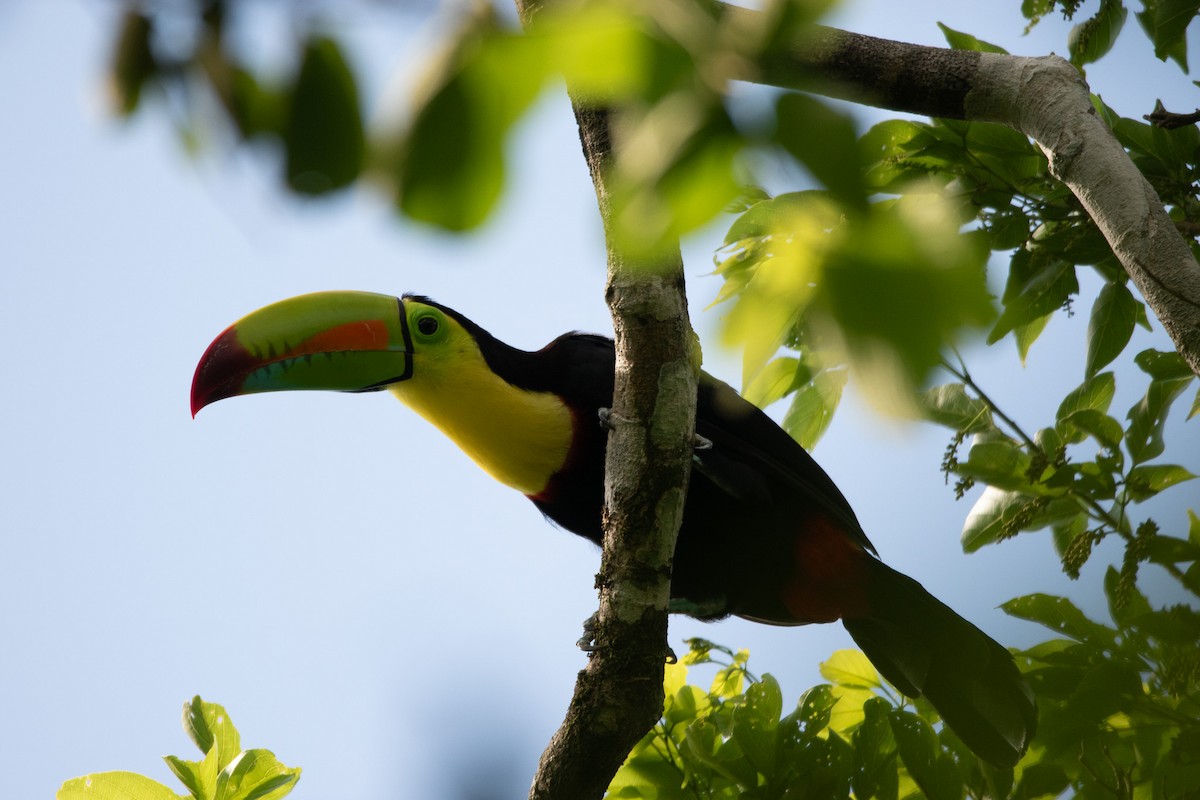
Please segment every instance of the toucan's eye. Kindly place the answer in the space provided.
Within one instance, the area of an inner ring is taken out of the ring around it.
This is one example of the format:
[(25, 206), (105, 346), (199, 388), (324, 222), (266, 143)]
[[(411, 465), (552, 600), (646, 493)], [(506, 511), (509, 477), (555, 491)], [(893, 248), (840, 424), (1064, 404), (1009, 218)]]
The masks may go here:
[(439, 325), (438, 320), (433, 316), (423, 316), (416, 321), (416, 326), (421, 335), (430, 336), (437, 332)]

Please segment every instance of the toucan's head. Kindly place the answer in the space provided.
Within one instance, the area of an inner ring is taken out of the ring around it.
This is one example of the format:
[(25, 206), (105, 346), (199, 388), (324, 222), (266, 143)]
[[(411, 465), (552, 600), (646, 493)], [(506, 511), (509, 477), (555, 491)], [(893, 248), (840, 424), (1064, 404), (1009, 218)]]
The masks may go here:
[(474, 346), (470, 332), (443, 308), (421, 298), (402, 298), (365, 292), (339, 291), (310, 294), (288, 299), (255, 311), (229, 327), (213, 341), (196, 367), (191, 394), (192, 414), (215, 401), (238, 395), (275, 391), (300, 390), (375, 391), (411, 378), (414, 371), (414, 354), (420, 353), (423, 366), (435, 366), (440, 361), (446, 361), (463, 348)]

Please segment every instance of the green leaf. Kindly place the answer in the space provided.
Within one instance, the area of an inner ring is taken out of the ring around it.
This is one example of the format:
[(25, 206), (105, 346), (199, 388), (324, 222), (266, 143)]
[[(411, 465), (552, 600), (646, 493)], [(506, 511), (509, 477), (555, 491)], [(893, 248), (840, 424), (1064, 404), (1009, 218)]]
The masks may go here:
[(889, 713), (889, 720), (896, 742), (899, 754), (910, 774), (929, 800), (962, 800), (964, 788), (951, 755), (942, 751), (937, 734), (927, 721), (910, 712), (895, 710)]
[(290, 793), (300, 775), (300, 768), (289, 768), (280, 763), (271, 752), (261, 749), (251, 749), (240, 753), (219, 775), (217, 781), (217, 790), (214, 800), (278, 800)]
[(826, 661), (819, 663), (820, 674), (836, 686), (867, 689), (873, 689), (881, 686), (878, 671), (862, 651), (854, 649), (836, 650)]
[[(1094, 410), (1102, 413), (1107, 412), (1115, 393), (1115, 378), (1113, 373), (1107, 372), (1097, 375), (1091, 375), (1078, 387), (1066, 395), (1056, 413), (1056, 420), (1061, 422), (1080, 410)], [(1082, 441), (1081, 437), (1073, 441)]]
[(1032, 345), (1040, 336), (1047, 326), (1053, 314), (1048, 314), (1023, 325), (1016, 327), (1013, 332), (1022, 366), (1026, 364), (1028, 353)]
[(897, 755), (895, 738), (888, 720), (889, 706), (882, 698), (874, 697), (864, 704), (862, 709), (863, 719), (853, 738), (855, 748), (851, 783), (856, 797), (868, 798), (873, 797), (883, 800), (896, 800), (899, 794), (898, 775), (895, 760)]
[(1116, 450), (1125, 434), (1120, 422), (1104, 413), (1094, 409), (1083, 409), (1067, 415), (1060, 422), (1060, 428), (1066, 441), (1074, 443), (1082, 440), (1085, 436), (1090, 435), (1105, 447)]
[(181, 797), (167, 787), (142, 775), (128, 772), (107, 772), (92, 774), (72, 779), (65, 782), (56, 794), (56, 800), (180, 800)]
[(952, 49), (1006, 54), (1009, 52), (1001, 47), (981, 40), (970, 34), (957, 31), (938, 21), (938, 26), (942, 31), (947, 42)]
[(1200, 8), (1200, 0), (1158, 0), (1158, 2), (1146, 4), (1147, 10), (1137, 14), (1139, 20), (1155, 47), (1155, 54), (1161, 60), (1174, 59), (1184, 72), (1188, 71), (1186, 31)]
[(224, 708), (219, 704), (204, 702), (199, 695), (183, 705), (183, 724), (185, 731), (201, 751), (206, 754), (210, 751), (215, 743), (218, 748), (217, 770), (223, 770), (241, 751), (240, 736)]
[(1123, 582), (1117, 569), (1110, 565), (1106, 570), (1104, 580), (1104, 589), (1108, 604), (1109, 613), (1119, 626), (1127, 626), (1134, 620), (1143, 615), (1151, 613), (1152, 609), (1147, 599), (1138, 589), (1135, 583), (1123, 586)]
[(1160, 351), (1152, 349), (1148, 349), (1138, 353), (1135, 357), (1135, 363), (1145, 372), (1153, 378), (1159, 380), (1168, 380), (1180, 378), (1190, 378), (1195, 375), (1185, 360), (1176, 351)]
[(1190, 420), (1198, 414), (1200, 414), (1200, 389), (1199, 387), (1195, 396), (1190, 410), (1186, 419)]
[(218, 774), (219, 746), (210, 748), (201, 761), (191, 761), (172, 756), (165, 756), (164, 760), (175, 775), (181, 781), (196, 800), (210, 800), (215, 794)]
[(1104, 286), (1094, 303), (1088, 329), (1088, 347), (1084, 373), (1090, 378), (1117, 357), (1131, 338), (1136, 320), (1137, 302), (1124, 284), (1110, 282)]
[(866, 191), (862, 181), (863, 168), (855, 122), (849, 115), (836, 111), (827, 104), (810, 96), (797, 93), (784, 93), (777, 103), (777, 123), (775, 139), (784, 149), (804, 165), (829, 191), (836, 200), (859, 212), (865, 211), (867, 206)]
[(1121, 0), (1102, 0), (1100, 8), (1094, 16), (1072, 28), (1068, 37), (1068, 47), (1071, 63), (1078, 67), (1097, 61), (1111, 50), (1127, 18), (1127, 12)]
[(1078, 293), (1079, 287), (1074, 265), (1060, 259), (1048, 259), (1040, 250), (1032, 251), (1040, 255), (1032, 255), (1030, 250), (1018, 250), (1013, 256), (1009, 279), (1003, 299), (1004, 309), (987, 338), (988, 344), (993, 344), (1015, 328), (1034, 322), (1060, 308), (1071, 295)]
[(283, 135), (286, 153), (286, 177), (289, 188), (300, 194), (317, 195), (343, 188), (353, 183), (361, 171), (365, 154), (365, 141), (356, 80), (337, 43), (332, 38), (316, 36), (306, 42), (298, 75), (292, 88)]
[(963, 383), (951, 383), (935, 387), (921, 394), (919, 402), (927, 420), (957, 431), (968, 433), (979, 433), (994, 430), (995, 426), (990, 409), (983, 400), (969, 396)]
[(1142, 399), (1130, 409), (1126, 416), (1129, 422), (1125, 435), (1126, 446), (1135, 463), (1143, 463), (1161, 455), (1165, 448), (1163, 432), (1170, 406), (1192, 381), (1190, 372), (1186, 377), (1170, 378), (1153, 378)]
[(1130, 472), (1127, 479), (1127, 488), (1134, 502), (1141, 502), (1176, 484), (1195, 479), (1196, 475), (1180, 465), (1154, 464), (1136, 466)]
[(977, 479), (991, 486), (1011, 490), (1019, 490), (1030, 486), (1030, 481), (1026, 474), (1031, 464), (1031, 457), (1019, 445), (1005, 437), (981, 438), (972, 445), (966, 462), (961, 462), (955, 470), (957, 474)]
[(1089, 619), (1069, 599), (1037, 593), (1019, 597), (1002, 604), (1001, 608), (1009, 615), (1041, 624), (1060, 634), (1068, 636), (1078, 641), (1103, 646), (1112, 644), (1115, 639), (1116, 631)]

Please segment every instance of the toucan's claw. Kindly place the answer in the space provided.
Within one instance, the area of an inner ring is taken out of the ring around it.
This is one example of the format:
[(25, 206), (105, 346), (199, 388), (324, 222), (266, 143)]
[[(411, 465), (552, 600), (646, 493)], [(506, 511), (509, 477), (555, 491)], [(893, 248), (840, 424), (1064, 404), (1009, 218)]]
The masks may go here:
[[(599, 649), (595, 639), (598, 626), (598, 612), (594, 612), (583, 622), (583, 634), (576, 643), (580, 650), (587, 653), (589, 657)], [(667, 664), (674, 664), (678, 662), (678, 658), (672, 648), (668, 645), (664, 656)]]
[(598, 415), (600, 427), (606, 431), (611, 431), (615, 429), (615, 425), (612, 419), (612, 410), (608, 407), (600, 407), (598, 410)]
[(693, 449), (696, 451), (705, 451), (713, 449), (713, 441), (697, 433), (693, 435)]
[[(576, 644), (579, 649), (590, 656), (597, 648), (595, 641), (598, 624), (598, 612), (593, 612), (583, 623), (583, 635), (577, 640)], [(601, 409), (602, 412), (606, 409)]]

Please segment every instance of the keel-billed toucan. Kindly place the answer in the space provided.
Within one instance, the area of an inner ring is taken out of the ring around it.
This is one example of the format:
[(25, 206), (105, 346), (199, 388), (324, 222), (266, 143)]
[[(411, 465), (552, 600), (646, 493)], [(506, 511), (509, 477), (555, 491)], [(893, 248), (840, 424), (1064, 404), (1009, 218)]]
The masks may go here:
[[(696, 434), (705, 447), (697, 448), (672, 570), (672, 605), (706, 619), (734, 615), (779, 626), (840, 621), (883, 675), (907, 696), (926, 696), (961, 739), (982, 758), (997, 765), (1013, 765), (1028, 746), (1036, 725), (1035, 702), (1010, 653), (907, 577), (882, 564), (842, 493), (802, 447), (762, 412), (719, 381), (702, 374), (697, 401)], [(440, 429), (494, 478), (526, 495), (551, 521), (594, 542), (600, 543), (606, 438), (599, 411), (612, 405), (615, 348), (609, 338), (572, 332), (532, 353), (506, 345), (458, 313), (423, 297), (328, 291), (285, 300), (252, 313), (223, 332), (208, 348), (196, 369), (191, 398), (193, 413), (216, 400), (248, 393), (301, 389), (353, 391), (388, 390)]]

